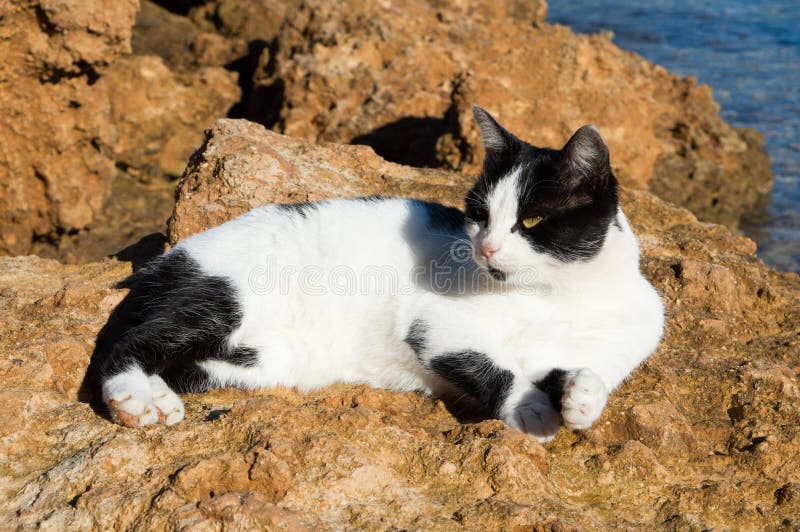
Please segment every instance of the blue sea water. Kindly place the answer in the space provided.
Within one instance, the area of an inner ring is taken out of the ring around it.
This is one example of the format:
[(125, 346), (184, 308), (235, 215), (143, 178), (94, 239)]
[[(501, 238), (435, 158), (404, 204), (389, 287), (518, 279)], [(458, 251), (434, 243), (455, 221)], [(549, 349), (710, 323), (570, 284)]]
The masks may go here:
[(725, 0), (721, 1), (673, 0), (636, 1), (632, 0), (550, 0), (548, 8), (548, 21), (571, 26), (576, 32), (587, 33), (610, 30), (615, 34), (613, 41), (623, 49), (634, 51), (682, 76), (691, 75), (713, 88), (715, 98), (721, 105), (721, 116), (732, 125), (752, 127), (764, 133), (772, 164), (774, 187), (766, 221), (743, 227), (744, 231), (758, 243), (760, 258), (774, 267), (800, 273), (800, 0)]

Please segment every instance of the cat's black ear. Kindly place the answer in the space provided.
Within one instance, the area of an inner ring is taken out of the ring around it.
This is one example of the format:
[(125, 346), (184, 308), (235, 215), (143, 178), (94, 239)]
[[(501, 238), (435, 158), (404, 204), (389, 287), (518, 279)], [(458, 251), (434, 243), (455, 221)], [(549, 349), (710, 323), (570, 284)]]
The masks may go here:
[(593, 125), (585, 125), (577, 130), (561, 151), (560, 160), (563, 177), (572, 188), (577, 187), (583, 184), (587, 184), (594, 188), (602, 187), (606, 185), (611, 174), (608, 148), (599, 130)]
[(517, 140), (515, 136), (502, 127), (489, 113), (477, 105), (473, 105), (472, 109), (474, 117), (480, 129), (483, 144), (487, 157), (494, 156), (502, 153), (511, 148), (512, 144)]

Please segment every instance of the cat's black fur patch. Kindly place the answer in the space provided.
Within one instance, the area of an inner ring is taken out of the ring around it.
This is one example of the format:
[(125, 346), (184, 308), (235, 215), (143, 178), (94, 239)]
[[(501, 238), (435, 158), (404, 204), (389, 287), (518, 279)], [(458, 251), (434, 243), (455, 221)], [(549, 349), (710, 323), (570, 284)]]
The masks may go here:
[(308, 202), (299, 202), (297, 203), (275, 204), (280, 209), (289, 212), (294, 212), (298, 213), (301, 217), (305, 218), (308, 214), (309, 211), (315, 209), (315, 204)]
[(373, 195), (363, 196), (355, 198), (352, 198), (358, 201), (369, 202), (381, 201), (389, 198), (387, 196), (379, 194), (375, 194)]
[(441, 377), (459, 389), (471, 395), (494, 414), (497, 416), (511, 389), (514, 378), (510, 370), (500, 368), (486, 355), (470, 350), (460, 352), (448, 353), (435, 357), (428, 362), (429, 368)]
[(508, 278), (507, 277), (506, 273), (498, 269), (493, 267), (489, 267), (488, 271), (493, 278), (498, 281), (504, 281)]
[(198, 363), (211, 358), (250, 368), (258, 361), (255, 349), (242, 346), (232, 349), (228, 345), (229, 334), (242, 323), (242, 311), (236, 297), (235, 289), (228, 279), (204, 274), (194, 259), (179, 248), (158, 259), (139, 275), (135, 284), (116, 310), (100, 335), (90, 369), (90, 373), (97, 385), (104, 379), (126, 370), (133, 364), (137, 364), (146, 374), (159, 374), (174, 391), (203, 391), (209, 387), (208, 378)]
[(552, 404), (557, 411), (560, 411), (562, 406), (562, 400), (567, 373), (565, 370), (556, 368), (552, 370), (542, 379), (535, 383), (537, 387), (548, 395)]
[[(522, 183), (518, 195), (518, 219), (538, 216), (544, 219), (530, 229), (521, 228), (520, 233), (535, 250), (565, 262), (592, 259), (601, 248), (610, 225), (616, 216), (618, 204), (618, 185), (610, 166), (607, 147), (598, 133), (591, 127), (582, 127), (562, 150), (535, 147), (521, 140), (503, 128), (485, 111), (479, 109), (474, 112), (484, 134), (489, 136), (490, 145), (486, 152), (482, 174), (465, 199), (465, 210), (467, 218), (480, 223), (486, 222), (489, 215), (485, 195), (504, 177), (516, 169), (520, 170)], [(577, 156), (586, 152), (594, 154), (589, 167), (576, 170)]]
[(412, 349), (420, 361), (423, 354), (427, 346), (427, 341), (429, 330), (428, 324), (423, 319), (415, 319), (411, 324), (404, 340)]

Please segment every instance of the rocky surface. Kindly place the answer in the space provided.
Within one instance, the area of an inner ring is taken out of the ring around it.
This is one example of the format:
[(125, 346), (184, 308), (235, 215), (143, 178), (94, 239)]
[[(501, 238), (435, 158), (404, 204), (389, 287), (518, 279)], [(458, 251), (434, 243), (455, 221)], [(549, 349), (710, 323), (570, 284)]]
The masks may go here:
[(160, 56), (137, 55), (129, 57), (114, 64), (98, 84), (110, 94), (113, 122), (116, 126), (119, 137), (114, 146), (113, 154), (117, 164), (138, 175), (143, 172), (156, 176), (166, 175), (179, 176), (185, 167), (185, 163), (202, 138), (202, 129), (211, 125), (215, 117), (221, 116), (239, 100), (240, 93), (235, 74), (219, 67), (203, 67), (187, 75), (174, 74)]
[(545, 24), (545, 2), (443, 2), (420, 0), (380, 3), (363, 0), (349, 0), (346, 9), (323, 0), (311, 0), (286, 15), (264, 68), (256, 71), (254, 86), (279, 89), (283, 102), (276, 127), (286, 134), (315, 140), (369, 144), (385, 158), (401, 163), (473, 171), (480, 167), (480, 142), (469, 108), (476, 102), (495, 115), (501, 123), (536, 145), (559, 147), (582, 125), (593, 121), (604, 131), (614, 155), (612, 163), (623, 184), (649, 190), (696, 213), (700, 218), (735, 226), (741, 217), (761, 210), (771, 187), (769, 163), (758, 132), (732, 128), (721, 120), (709, 87), (676, 76), (611, 43), (608, 35), (578, 36), (566, 28)]
[(112, 148), (117, 140), (117, 133), (110, 120), (111, 104), (107, 93), (97, 89), (95, 82), (106, 67), (130, 51), (131, 28), (138, 5), (138, 0), (101, 0), (90, 5), (79, 1), (29, 0), (9, 0), (0, 7), (0, 104), (0, 254), (26, 253), (30, 250), (34, 236), (50, 236), (77, 231), (91, 224), (100, 213), (109, 195), (114, 168)]
[[(247, 44), (213, 35), (184, 33), (193, 52), (190, 67), (177, 68), (180, 58), (144, 54), (161, 52), (168, 46), (152, 37), (147, 48), (138, 38), (136, 50), (131, 47), (138, 0), (92, 2), (37, 0), (11, 0), (0, 7), (0, 138), (0, 254), (41, 253), (72, 261), (107, 255), (136, 240), (129, 227), (161, 230), (170, 205), (173, 186), (157, 187), (150, 182), (180, 175), (189, 155), (202, 138), (202, 130), (228, 111), (241, 97), (236, 74), (219, 66), (242, 53)], [(140, 209), (140, 197), (151, 197), (154, 189), (162, 199), (152, 198), (156, 206), (167, 202), (167, 209)], [(146, 4), (139, 21), (141, 28), (154, 18), (152, 5)], [(117, 184), (123, 169), (134, 181)]]
[(607, 134), (614, 156), (612, 163), (625, 185), (649, 190), (708, 219), (734, 227), (741, 217), (759, 211), (771, 186), (768, 163), (757, 132), (733, 129), (720, 120), (710, 90), (618, 49), (606, 36), (576, 36), (566, 28), (545, 24), (545, 1), (423, 0), (327, 2), (323, 0), (204, 0), (131, 0), (84, 3), (73, 0), (9, 0), (0, 11), (0, 139), (0, 255), (35, 253), (71, 262), (92, 260), (117, 252), (146, 233), (160, 232), (171, 202), (173, 182), (204, 130), (218, 117), (245, 117), (284, 133), (316, 141), (368, 144), (388, 161), (474, 173), (480, 163), (479, 140), (469, 109), (473, 102), (480, 103), (527, 140), (540, 145), (559, 145), (581, 124), (595, 121)]
[[(455, 419), (441, 403), (412, 393), (398, 394), (362, 386), (339, 385), (302, 395), (289, 390), (246, 392), (229, 389), (185, 397), (188, 418), (176, 426), (128, 430), (99, 417), (76, 395), (98, 331), (126, 290), (114, 286), (130, 272), (130, 265), (110, 260), (77, 267), (35, 257), (0, 258), (0, 400), (0, 528), (181, 528), (218, 530), (224, 528), (494, 530), (526, 526), (541, 530), (657, 527), (676, 530), (800, 528), (800, 387), (800, 278), (766, 268), (754, 255), (754, 244), (719, 225), (707, 224), (643, 191), (626, 191), (623, 204), (640, 238), (644, 271), (662, 294), (668, 313), (666, 336), (659, 350), (612, 395), (606, 412), (592, 429), (580, 434), (564, 430), (546, 447), (494, 420)], [(409, 195), (440, 198), (456, 205), (467, 178), (455, 173), (421, 171), (384, 162), (365, 147), (305, 144), (243, 121), (219, 121), (191, 162), (181, 183), (170, 235), (174, 240), (235, 215), (256, 201), (318, 199), (326, 196), (403, 191)]]
[(312, 145), (305, 141), (274, 133), (257, 124), (241, 120), (219, 120), (206, 134), (205, 144), (192, 156), (190, 165), (179, 184), (176, 193), (177, 200), (168, 224), (167, 237), (172, 244), (192, 234), (219, 224), (254, 207), (271, 202), (297, 202), (314, 201), (331, 197), (355, 197), (379, 193), (389, 195), (416, 196), (460, 206), (462, 197), (471, 183), (470, 176), (430, 169), (417, 169), (388, 162), (377, 156), (371, 148), (364, 146)]

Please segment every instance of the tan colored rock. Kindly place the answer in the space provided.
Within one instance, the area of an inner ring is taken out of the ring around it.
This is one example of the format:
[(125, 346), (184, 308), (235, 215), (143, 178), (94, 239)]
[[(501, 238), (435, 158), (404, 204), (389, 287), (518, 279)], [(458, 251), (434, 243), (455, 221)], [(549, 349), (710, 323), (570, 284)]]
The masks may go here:
[(107, 66), (130, 50), (130, 31), (138, 4), (138, 0), (105, 0), (89, 3), (72, 0), (9, 0), (0, 7), (0, 114), (0, 255), (29, 252), (33, 236), (46, 237), (83, 229), (95, 220), (109, 194), (114, 170), (111, 148), (116, 141), (116, 131), (110, 123), (110, 103), (107, 94), (96, 87), (95, 82)]
[(242, 38), (250, 42), (268, 43), (276, 37), (288, 13), (296, 9), (302, 4), (302, 0), (259, 0), (255, 1), (241, 0), (210, 0), (193, 7), (189, 12), (189, 18), (199, 26), (209, 31), (218, 31), (224, 35)]
[(211, 126), (216, 118), (223, 116), (241, 97), (235, 74), (219, 67), (203, 67), (182, 75), (174, 73), (159, 56), (136, 55), (121, 60), (112, 65), (98, 83), (99, 87), (110, 95), (111, 119), (118, 130), (118, 139), (113, 148), (113, 154), (117, 164), (155, 175), (180, 175), (188, 158), (202, 139), (201, 130)]
[[(135, 55), (156, 55), (162, 57), (165, 63), (173, 70), (183, 73), (191, 71), (199, 67), (212, 66), (222, 66), (237, 60), (247, 54), (247, 42), (240, 38), (232, 38), (208, 31), (204, 31), (197, 23), (185, 17), (173, 14), (166, 9), (149, 0), (141, 0), (141, 6), (136, 18), (136, 23), (132, 31), (132, 50)], [(207, 29), (216, 30), (215, 26)]]
[[(183, 17), (168, 17), (148, 1), (139, 20), (147, 29), (137, 28), (137, 50), (165, 54), (167, 63), (158, 56), (130, 55), (134, 17), (139, 6), (138, 0), (87, 2), (56, 0), (25, 1), (13, 0), (0, 6), (0, 154), (0, 255), (35, 252), (75, 262), (116, 252), (150, 232), (161, 229), (171, 206), (172, 188), (151, 185), (131, 186), (117, 173), (120, 167), (142, 182), (181, 174), (186, 160), (202, 137), (201, 131), (219, 117), (224, 116), (241, 97), (235, 73), (220, 67), (245, 52), (245, 42), (199, 31)], [(142, 45), (142, 36), (149, 38), (148, 47)], [(144, 197), (152, 208), (139, 205)]]
[(696, 448), (696, 442), (695, 437), (690, 426), (682, 414), (668, 401), (661, 401), (656, 403), (636, 405), (631, 411), (628, 423), (628, 430), (632, 437), (662, 454), (673, 457), (684, 458)]
[[(753, 243), (719, 226), (700, 223), (689, 212), (669, 206), (648, 192), (626, 191), (623, 205), (640, 237), (644, 270), (662, 294), (668, 311), (666, 338), (658, 351), (611, 396), (606, 412), (592, 429), (580, 434), (564, 430), (546, 447), (494, 420), (460, 423), (440, 402), (411, 393), (400, 394), (362, 386), (338, 385), (304, 395), (285, 389), (258, 391), (221, 390), (185, 397), (187, 418), (177, 425), (128, 430), (99, 417), (76, 397), (79, 369), (87, 364), (95, 336), (124, 290), (113, 285), (131, 271), (129, 265), (110, 261), (74, 267), (34, 257), (0, 258), (0, 380), (0, 528), (35, 527), (98, 529), (224, 528), (489, 530), (522, 527), (551, 530), (626, 528), (712, 529), (796, 529), (800, 438), (796, 376), (800, 370), (800, 278), (766, 268), (753, 254)], [(182, 180), (170, 236), (175, 240), (234, 216), (258, 201), (317, 199), (333, 195), (389, 192), (440, 198), (457, 205), (468, 177), (439, 171), (421, 171), (384, 162), (365, 147), (304, 144), (244, 121), (222, 120), (211, 130)], [(703, 322), (724, 325), (724, 334), (710, 334)]]
[(603, 130), (611, 148), (613, 168), (625, 186), (647, 189), (698, 214), (701, 218), (735, 226), (740, 218), (763, 207), (771, 186), (769, 163), (759, 133), (732, 128), (720, 119), (710, 88), (678, 77), (611, 43), (607, 35), (577, 36), (564, 27), (544, 24), (545, 3), (475, 1), (450, 3), (421, 0), (382, 2), (350, 0), (344, 4), (313, 0), (288, 13), (277, 37), (278, 52), (256, 76), (256, 86), (280, 88), (283, 104), (276, 126), (283, 133), (316, 141), (368, 144), (387, 159), (408, 164), (475, 171), (480, 165), (480, 142), (469, 107), (477, 102), (520, 136), (536, 145), (560, 147), (579, 126), (592, 121)]
[(223, 222), (256, 206), (269, 202), (296, 202), (313, 201), (334, 196), (354, 197), (372, 194), (376, 192), (405, 196), (415, 194), (430, 199), (458, 204), (468, 185), (468, 177), (436, 170), (420, 170), (387, 162), (379, 157), (369, 147), (332, 145), (312, 146), (303, 140), (290, 138), (267, 130), (258, 124), (241, 120), (219, 120), (207, 133), (204, 147), (193, 156), (191, 165), (179, 184), (177, 193), (180, 198), (168, 223), (168, 237), (173, 244), (191, 234)]

